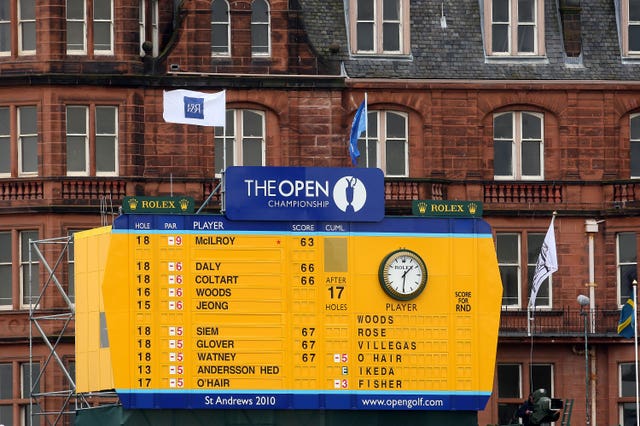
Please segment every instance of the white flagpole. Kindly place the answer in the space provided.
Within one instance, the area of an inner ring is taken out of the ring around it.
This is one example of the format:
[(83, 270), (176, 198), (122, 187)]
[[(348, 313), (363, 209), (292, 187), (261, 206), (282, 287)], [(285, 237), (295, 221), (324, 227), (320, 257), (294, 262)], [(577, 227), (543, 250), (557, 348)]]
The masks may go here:
[[(365, 124), (366, 122), (365, 129), (365, 150), (368, 150), (368, 142), (369, 144), (368, 137), (368, 114), (369, 110), (368, 101), (368, 94), (369, 93), (365, 92), (364, 103), (365, 101)], [(367, 159), (369, 161), (368, 156)]]
[(637, 313), (636, 300), (637, 280), (634, 280), (632, 284), (633, 288), (633, 300), (634, 304), (633, 315), (634, 337), (634, 343), (635, 365), (635, 382), (636, 410), (636, 425), (640, 426), (640, 401), (638, 391), (638, 380), (639, 376), (638, 371), (638, 332)]

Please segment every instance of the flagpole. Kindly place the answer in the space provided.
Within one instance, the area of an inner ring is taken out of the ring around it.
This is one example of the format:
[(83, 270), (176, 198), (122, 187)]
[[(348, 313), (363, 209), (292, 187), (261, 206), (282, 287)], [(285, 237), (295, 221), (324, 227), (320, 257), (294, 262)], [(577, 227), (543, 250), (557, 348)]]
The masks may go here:
[(557, 253), (555, 239), (555, 231), (554, 222), (557, 212), (553, 211), (551, 221), (548, 229), (545, 235), (536, 264), (536, 268), (533, 276), (527, 311), (527, 331), (530, 341), (529, 379), (531, 392), (534, 392), (532, 379), (533, 373), (534, 339), (533, 335), (535, 330), (534, 322), (535, 320), (535, 302), (539, 288), (545, 280), (558, 270)]
[(555, 242), (555, 232), (554, 223), (557, 212), (553, 211), (551, 222), (544, 238), (536, 264), (536, 268), (533, 277), (531, 285), (531, 290), (527, 312), (528, 335), (531, 336), (531, 324), (534, 320), (535, 314), (535, 302), (538, 291), (543, 282), (555, 272), (558, 270), (556, 243)]
[[(369, 150), (368, 149), (368, 142), (369, 144), (368, 135), (368, 94), (366, 91), (364, 96), (365, 108), (365, 124), (366, 122), (365, 129), (365, 149)], [(369, 160), (368, 155), (367, 158), (367, 163)]]
[(637, 280), (634, 280), (632, 284), (633, 290), (633, 299), (634, 305), (633, 314), (634, 336), (634, 343), (635, 365), (635, 383), (634, 390), (635, 388), (636, 406), (636, 425), (640, 426), (640, 397), (638, 393), (638, 380), (639, 376), (638, 371), (638, 332), (637, 313), (636, 302)]

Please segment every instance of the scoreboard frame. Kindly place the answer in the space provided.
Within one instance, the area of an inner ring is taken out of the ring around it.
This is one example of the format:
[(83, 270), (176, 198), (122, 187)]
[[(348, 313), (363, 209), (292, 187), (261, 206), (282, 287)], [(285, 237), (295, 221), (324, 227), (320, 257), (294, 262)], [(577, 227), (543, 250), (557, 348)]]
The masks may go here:
[[(371, 410), (483, 410), (492, 390), (502, 289), (490, 226), (482, 219), (394, 217), (377, 222), (285, 222), (233, 221), (218, 215), (148, 215), (122, 215), (114, 221), (104, 266), (102, 290), (114, 386), (125, 409), (346, 409)], [(412, 300), (398, 300), (387, 295), (379, 283), (380, 267), (390, 252), (408, 249), (422, 257), (429, 270), (428, 284)], [(265, 349), (251, 347), (260, 341)], [(183, 274), (169, 273), (179, 268)], [(180, 274), (181, 285), (174, 283)]]

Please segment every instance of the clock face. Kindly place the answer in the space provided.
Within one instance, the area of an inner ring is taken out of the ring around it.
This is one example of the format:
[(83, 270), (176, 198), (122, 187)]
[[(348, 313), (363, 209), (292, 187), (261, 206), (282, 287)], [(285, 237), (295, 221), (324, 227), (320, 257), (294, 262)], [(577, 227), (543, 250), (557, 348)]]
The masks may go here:
[(388, 295), (398, 300), (410, 300), (416, 297), (423, 291), (426, 286), (427, 278), (427, 269), (425, 264), (421, 257), (416, 253), (410, 250), (400, 249), (391, 253), (384, 258), (379, 269), (379, 279), (382, 287)]

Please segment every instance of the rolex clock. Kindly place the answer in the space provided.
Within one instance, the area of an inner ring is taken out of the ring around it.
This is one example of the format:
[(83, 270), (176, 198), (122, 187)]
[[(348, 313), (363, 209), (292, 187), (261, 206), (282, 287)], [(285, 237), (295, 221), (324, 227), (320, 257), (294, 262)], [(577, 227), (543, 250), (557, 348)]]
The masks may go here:
[(382, 261), (379, 268), (379, 280), (382, 287), (387, 294), (395, 299), (404, 301), (414, 299), (423, 291), (426, 286), (427, 278), (427, 268), (422, 258), (416, 252), (406, 249), (399, 249), (388, 254)]

